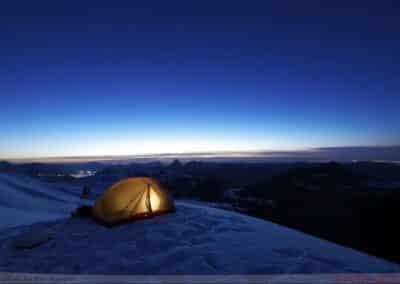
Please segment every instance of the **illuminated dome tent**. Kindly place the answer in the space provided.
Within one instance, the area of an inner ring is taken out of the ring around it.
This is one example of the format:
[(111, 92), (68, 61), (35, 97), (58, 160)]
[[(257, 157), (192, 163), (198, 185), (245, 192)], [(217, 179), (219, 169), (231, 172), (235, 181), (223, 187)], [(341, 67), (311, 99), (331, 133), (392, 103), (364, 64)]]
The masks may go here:
[(96, 201), (93, 207), (92, 212), (93, 217), (100, 223), (106, 225), (111, 226), (135, 220), (175, 211), (175, 207), (172, 199), (167, 192), (156, 180), (145, 177), (136, 177), (122, 180), (109, 187)]

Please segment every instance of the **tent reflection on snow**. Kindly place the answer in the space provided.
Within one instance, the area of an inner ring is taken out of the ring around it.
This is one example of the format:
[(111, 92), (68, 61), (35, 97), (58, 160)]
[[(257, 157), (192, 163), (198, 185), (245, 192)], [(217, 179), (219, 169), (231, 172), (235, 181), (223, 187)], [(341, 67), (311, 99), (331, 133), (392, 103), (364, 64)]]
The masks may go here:
[(111, 226), (135, 220), (175, 211), (174, 202), (166, 190), (155, 179), (144, 177), (136, 177), (122, 180), (110, 186), (96, 201), (92, 211), (92, 216), (100, 223), (106, 225)]

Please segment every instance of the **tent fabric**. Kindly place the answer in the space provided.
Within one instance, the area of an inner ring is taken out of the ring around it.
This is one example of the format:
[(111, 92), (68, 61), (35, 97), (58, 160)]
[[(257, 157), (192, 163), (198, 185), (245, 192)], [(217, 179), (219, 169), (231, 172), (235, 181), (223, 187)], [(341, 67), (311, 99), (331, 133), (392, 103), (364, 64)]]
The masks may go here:
[(175, 211), (174, 202), (164, 187), (154, 179), (145, 177), (136, 177), (122, 180), (110, 186), (96, 201), (91, 213), (97, 222), (111, 226), (127, 222), (138, 219)]

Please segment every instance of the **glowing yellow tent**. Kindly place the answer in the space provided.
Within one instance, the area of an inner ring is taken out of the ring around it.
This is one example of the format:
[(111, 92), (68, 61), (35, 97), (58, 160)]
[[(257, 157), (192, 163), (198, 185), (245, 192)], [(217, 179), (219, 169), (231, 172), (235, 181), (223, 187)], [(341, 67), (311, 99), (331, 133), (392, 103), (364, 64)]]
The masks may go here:
[(93, 217), (100, 223), (111, 226), (127, 222), (133, 220), (175, 211), (175, 207), (172, 199), (167, 192), (156, 180), (145, 177), (136, 177), (122, 180), (109, 187), (96, 201), (93, 207), (92, 212)]

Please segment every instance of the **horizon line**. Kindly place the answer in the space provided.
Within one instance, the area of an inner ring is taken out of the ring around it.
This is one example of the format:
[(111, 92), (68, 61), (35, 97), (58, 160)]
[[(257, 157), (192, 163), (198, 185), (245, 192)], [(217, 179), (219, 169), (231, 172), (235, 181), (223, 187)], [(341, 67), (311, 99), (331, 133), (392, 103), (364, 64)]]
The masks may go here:
[[(393, 159), (365, 159), (367, 160), (392, 161), (397, 162), (400, 158), (400, 145), (372, 145), (368, 146), (339, 146), (317, 147), (311, 147), (294, 149), (256, 150), (230, 151), (200, 151), (172, 153), (174, 152), (160, 153), (132, 154), (120, 155), (95, 155), (53, 156), (31, 157), (8, 157), (0, 158), (0, 160), (19, 163), (26, 162), (51, 162), (55, 163), (60, 162), (87, 162), (138, 159), (150, 160), (152, 159), (165, 160), (177, 158), (188, 159), (269, 159), (273, 159), (286, 158), (286, 159), (313, 158), (312, 154), (316, 155), (321, 154), (327, 159), (326, 155), (340, 152), (347, 151), (347, 154), (355, 154), (355, 152), (366, 152), (375, 150), (379, 152), (383, 150), (387, 151), (392, 150), (394, 155)], [(356, 160), (364, 160), (362, 159), (349, 159), (349, 161)], [(333, 156), (332, 158), (327, 160), (335, 160)], [(354, 153), (348, 152), (353, 151)]]

